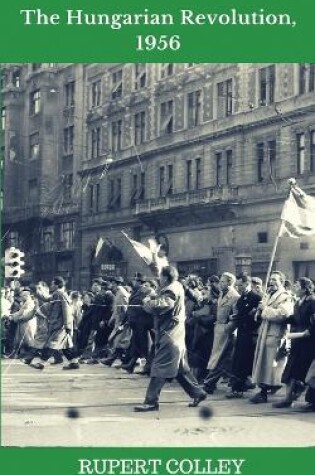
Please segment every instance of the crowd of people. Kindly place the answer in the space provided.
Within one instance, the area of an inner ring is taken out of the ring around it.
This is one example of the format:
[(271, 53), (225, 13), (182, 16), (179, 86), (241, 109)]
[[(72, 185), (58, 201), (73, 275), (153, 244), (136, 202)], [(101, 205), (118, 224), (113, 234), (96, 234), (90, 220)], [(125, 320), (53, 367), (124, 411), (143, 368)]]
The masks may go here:
[(140, 374), (150, 376), (144, 403), (134, 407), (135, 411), (142, 412), (158, 410), (160, 393), (166, 381), (176, 379), (191, 399), (190, 406), (195, 407), (216, 391), (219, 380), (227, 384), (226, 399), (243, 399), (245, 392), (257, 389), (248, 400), (254, 404), (266, 403), (284, 384), (286, 388), (285, 397), (272, 403), (276, 408), (288, 408), (305, 391), (304, 411), (315, 411), (315, 287), (311, 279), (304, 277), (292, 285), (281, 272), (272, 272), (265, 293), (261, 279), (244, 274), (236, 276), (226, 271), (220, 276), (213, 275), (205, 281), (193, 274), (180, 279), (174, 266), (164, 266), (158, 280), (137, 273), (131, 281), (126, 281), (121, 277), (95, 278), (88, 292), (68, 291), (63, 277), (55, 277), (49, 287), (45, 282), (23, 287), (16, 280), (1, 290), (2, 354), (3, 358), (20, 358), (24, 363), (42, 372), (48, 364), (63, 364), (63, 370), (78, 370), (84, 364), (102, 364), (108, 367), (112, 366), (133, 373), (141, 360)]

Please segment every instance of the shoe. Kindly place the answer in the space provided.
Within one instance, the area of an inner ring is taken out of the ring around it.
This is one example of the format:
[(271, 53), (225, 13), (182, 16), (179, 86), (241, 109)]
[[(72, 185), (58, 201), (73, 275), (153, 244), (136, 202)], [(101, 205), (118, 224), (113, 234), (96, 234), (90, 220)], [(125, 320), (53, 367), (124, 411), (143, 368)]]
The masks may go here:
[(224, 396), (228, 399), (239, 399), (243, 398), (243, 392), (233, 391), (229, 393)]
[(134, 369), (136, 365), (136, 361), (133, 359), (131, 360), (128, 361), (128, 362), (121, 365), (121, 369), (128, 371), (128, 370), (132, 369), (132, 370)]
[(254, 404), (267, 403), (268, 401), (267, 394), (260, 392), (258, 393), (256, 393), (253, 397), (248, 400)]
[(63, 370), (71, 370), (80, 369), (80, 367), (79, 363), (72, 362), (71, 361), (68, 365), (63, 367)]
[(99, 361), (97, 359), (93, 358), (89, 359), (86, 361), (86, 364), (90, 365), (94, 365), (99, 363)]
[(188, 407), (198, 407), (199, 404), (207, 398), (207, 393), (205, 392), (203, 393), (202, 393), (197, 397), (192, 400), (188, 405)]
[(274, 386), (269, 389), (268, 392), (272, 395), (276, 394), (276, 392), (277, 392), (283, 387), (280, 385), (276, 386)]
[(106, 357), (108, 358), (103, 358), (99, 360), (100, 363), (106, 366), (111, 367), (114, 362), (115, 362), (116, 358), (117, 357)]
[(279, 401), (272, 404), (272, 407), (277, 408), (287, 408), (291, 407), (292, 403), (292, 401), (284, 399), (284, 400)]
[(43, 364), (38, 362), (39, 363), (30, 363), (30, 367), (34, 368), (35, 369), (42, 370), (44, 369), (44, 365)]
[(27, 358), (26, 358), (22, 360), (23, 363), (27, 365), (30, 365), (32, 361), (32, 357), (31, 359)]
[(136, 365), (133, 361), (130, 363), (121, 365), (121, 369), (125, 370), (126, 371), (130, 374), (132, 374), (134, 371)]
[(158, 411), (159, 409), (159, 405), (158, 403), (154, 404), (149, 404), (143, 403), (145, 404), (139, 405), (134, 407), (134, 412), (143, 412)]
[(144, 369), (142, 370), (137, 372), (137, 374), (142, 375), (150, 375), (150, 369)]
[(208, 394), (210, 395), (213, 394), (216, 389), (216, 386), (207, 386), (207, 384), (204, 384), (203, 386), (203, 390)]
[(61, 364), (63, 363), (63, 359), (57, 359), (56, 361), (56, 359), (49, 364), (51, 365), (56, 365)]

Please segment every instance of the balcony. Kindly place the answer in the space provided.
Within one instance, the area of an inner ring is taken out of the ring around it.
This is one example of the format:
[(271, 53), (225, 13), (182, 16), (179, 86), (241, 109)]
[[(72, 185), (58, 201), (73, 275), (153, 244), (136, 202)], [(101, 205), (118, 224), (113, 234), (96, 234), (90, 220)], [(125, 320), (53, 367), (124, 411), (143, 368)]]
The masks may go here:
[(223, 186), (221, 187), (214, 187), (180, 193), (173, 194), (166, 197), (162, 197), (150, 199), (137, 203), (134, 213), (135, 215), (139, 215), (159, 211), (164, 211), (176, 208), (200, 204), (216, 204), (232, 202), (238, 202), (238, 187), (233, 187)]
[(32, 205), (15, 209), (11, 209), (9, 212), (4, 209), (4, 216), (3, 220), (5, 224), (10, 224), (27, 221), (34, 219), (47, 219), (51, 220), (59, 216), (65, 216), (79, 212), (79, 204), (72, 204), (70, 205), (65, 205), (61, 207), (57, 207), (54, 205)]

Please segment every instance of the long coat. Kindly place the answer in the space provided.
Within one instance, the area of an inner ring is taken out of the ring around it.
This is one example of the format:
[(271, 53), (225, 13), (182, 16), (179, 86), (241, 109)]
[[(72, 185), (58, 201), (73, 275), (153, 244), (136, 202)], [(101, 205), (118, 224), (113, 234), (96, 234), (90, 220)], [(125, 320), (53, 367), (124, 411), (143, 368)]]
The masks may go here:
[(37, 325), (36, 334), (35, 334), (33, 347), (37, 349), (43, 349), (46, 343), (48, 336), (48, 317), (50, 309), (50, 302), (44, 302), (38, 297), (38, 308), (36, 311)]
[(212, 351), (208, 366), (208, 370), (214, 370), (228, 358), (230, 359), (233, 348), (233, 337), (229, 323), (230, 323), (230, 317), (234, 312), (236, 303), (239, 298), (238, 292), (231, 286), (224, 295), (221, 293), (218, 300), (217, 309), (217, 320), (214, 329), (214, 338)]
[(20, 349), (22, 346), (31, 347), (33, 346), (34, 338), (36, 331), (35, 305), (34, 300), (30, 297), (24, 302), (23, 302), (19, 310), (11, 315), (12, 320), (17, 324), (14, 342), (15, 349)]
[(156, 336), (156, 348), (154, 357), (151, 368), (151, 377), (173, 378), (177, 376), (179, 368), (180, 362), (185, 360), (185, 299), (183, 286), (176, 281), (160, 290), (157, 298), (151, 300), (144, 305), (145, 310), (153, 313)]
[(72, 338), (67, 333), (65, 329), (72, 330), (73, 326), (73, 317), (71, 309), (71, 302), (69, 297), (65, 291), (61, 289), (58, 289), (52, 294), (50, 302), (50, 308), (48, 326), (48, 338), (45, 346), (51, 349), (58, 350), (72, 348), (73, 346)]
[(109, 336), (108, 341), (113, 343), (115, 339), (121, 332), (120, 328), (125, 322), (129, 299), (130, 293), (126, 288), (122, 286), (118, 286), (117, 291), (114, 298), (113, 308), (113, 312), (111, 318), (112, 323), (113, 321), (114, 327)]
[(292, 296), (283, 289), (280, 289), (271, 295), (269, 293), (263, 301), (265, 306), (262, 312), (262, 323), (259, 330), (253, 365), (253, 381), (257, 384), (263, 384), (273, 386), (280, 385), (283, 362), (276, 361), (276, 356), (283, 336), (285, 331), (288, 318), (293, 312), (293, 305)]
[(233, 375), (242, 378), (252, 375), (253, 362), (257, 340), (257, 335), (260, 322), (258, 323), (255, 318), (257, 308), (261, 298), (258, 294), (250, 290), (250, 291), (242, 294), (236, 304), (236, 310), (237, 312), (235, 322), (237, 330), (237, 334), (233, 358), (232, 371)]
[(315, 296), (309, 296), (304, 300), (295, 304), (294, 310), (294, 314), (290, 321), (292, 325), (291, 332), (301, 332), (308, 330), (310, 334), (308, 337), (292, 340), (290, 353), (282, 378), (282, 382), (288, 384), (292, 378), (293, 379), (304, 382), (308, 371), (312, 362), (315, 357)]

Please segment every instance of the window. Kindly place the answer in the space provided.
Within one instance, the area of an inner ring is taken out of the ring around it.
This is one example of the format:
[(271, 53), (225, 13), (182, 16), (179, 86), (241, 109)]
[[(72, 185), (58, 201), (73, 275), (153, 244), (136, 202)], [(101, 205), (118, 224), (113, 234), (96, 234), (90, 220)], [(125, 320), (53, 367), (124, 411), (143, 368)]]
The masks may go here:
[(303, 63), (299, 65), (299, 94), (302, 94), (315, 91), (315, 63)]
[(299, 175), (304, 173), (305, 171), (305, 135), (304, 133), (301, 133), (297, 134), (297, 172)]
[(109, 181), (109, 188), (108, 205), (108, 209), (113, 210), (120, 209), (121, 207), (122, 184), (122, 180), (119, 176), (118, 178), (114, 178)]
[(73, 174), (68, 174), (63, 176), (63, 200), (66, 202), (71, 202), (72, 198), (73, 182)]
[(258, 231), (257, 236), (258, 243), (268, 243), (268, 233), (266, 232), (259, 232)]
[(134, 115), (134, 140), (135, 145), (138, 145), (145, 142), (146, 138), (146, 111), (142, 111)]
[(144, 88), (146, 85), (146, 64), (137, 63), (134, 67), (135, 69), (135, 78), (134, 89), (137, 90)]
[(232, 150), (227, 150), (226, 153), (226, 184), (229, 185), (232, 183), (233, 179), (232, 173), (233, 171), (233, 154)]
[(74, 245), (74, 230), (75, 230), (74, 226), (74, 222), (63, 222), (65, 223), (61, 223), (61, 227), (60, 238), (62, 246), (62, 248), (67, 249), (72, 249)]
[(264, 176), (264, 143), (258, 143), (256, 147), (257, 163), (257, 179), (259, 183), (263, 182)]
[(8, 84), (9, 80), (8, 72), (5, 70), (0, 70), (0, 87), (1, 89), (5, 88)]
[(33, 72), (39, 70), (41, 67), (42, 63), (32, 63), (31, 68)]
[(122, 148), (122, 120), (116, 120), (118, 121), (113, 121), (111, 127), (111, 148), (112, 152), (120, 151)]
[(75, 101), (75, 83), (76, 82), (72, 81), (65, 84), (65, 105), (66, 107), (70, 107), (74, 105)]
[(19, 88), (20, 86), (20, 70), (15, 70), (12, 75), (12, 83), (13, 87)]
[(101, 80), (96, 80), (98, 81), (93, 82), (91, 86), (91, 106), (94, 107), (101, 105)]
[(166, 195), (170, 195), (173, 194), (173, 183), (174, 179), (173, 174), (173, 165), (171, 164), (167, 166), (168, 170), (168, 181), (166, 189)]
[(34, 115), (40, 112), (40, 100), (41, 99), (40, 94), (40, 90), (34, 90), (30, 95), (30, 115)]
[(313, 174), (315, 171), (315, 130), (312, 130), (310, 136), (310, 170)]
[(259, 74), (260, 96), (260, 105), (265, 106), (274, 103), (275, 79), (275, 65), (270, 66), (265, 68), (260, 69)]
[(188, 191), (193, 189), (192, 172), (192, 160), (188, 160), (186, 163), (186, 183), (187, 189)]
[(276, 178), (277, 173), (276, 166), (276, 140), (272, 140), (267, 142), (267, 154), (268, 160), (269, 176), (271, 180)]
[(199, 90), (189, 93), (187, 99), (188, 106), (187, 123), (188, 128), (191, 128), (196, 126), (200, 124), (201, 122), (201, 109), (202, 105), (201, 100), (201, 91)]
[(123, 70), (121, 69), (117, 71), (112, 73), (112, 99), (117, 99), (122, 97), (123, 87), (122, 78), (123, 80)]
[(1, 109), (1, 130), (5, 130), (6, 124), (6, 109), (7, 108), (3, 107)]
[(230, 79), (223, 82), (217, 84), (217, 102), (218, 118), (223, 118), (233, 114), (233, 81), (234, 80)]
[(50, 252), (54, 250), (54, 227), (51, 225), (42, 228), (41, 235), (41, 251), (44, 252)]
[(31, 179), (30, 181), (29, 179), (28, 186), (29, 202), (32, 204), (34, 204), (38, 203), (38, 197), (39, 199), (38, 192), (38, 184), (37, 179)]
[(132, 206), (133, 205), (138, 201), (141, 201), (145, 199), (145, 174), (146, 173), (142, 172), (140, 174), (136, 173), (135, 172), (132, 176), (132, 187), (130, 200)]
[(165, 168), (164, 166), (159, 168), (159, 195), (160, 197), (164, 196), (165, 188)]
[(160, 111), (160, 134), (161, 136), (170, 134), (173, 132), (174, 128), (174, 110), (173, 112), (174, 105), (173, 100), (169, 100), (169, 101), (162, 103), (161, 102)]
[(30, 135), (29, 150), (29, 157), (32, 161), (32, 159), (37, 159), (39, 156), (40, 147), (39, 142), (39, 133), (35, 133), (35, 134)]
[(89, 210), (91, 213), (95, 213), (99, 212), (99, 207), (100, 199), (99, 201), (100, 195), (100, 185), (98, 184), (93, 184), (89, 185)]
[(101, 144), (101, 128), (99, 127), (97, 127), (91, 130), (91, 157), (92, 159), (97, 158), (100, 156)]
[(74, 126), (70, 126), (65, 128), (64, 129), (64, 155), (70, 155), (73, 153), (74, 135)]
[(201, 169), (202, 162), (201, 158), (197, 158), (195, 162), (196, 166), (196, 188), (197, 190), (201, 188), (202, 178), (202, 167)]
[(161, 79), (163, 79), (167, 77), (172, 76), (174, 73), (174, 64), (172, 63), (161, 63), (160, 75)]
[(222, 154), (221, 152), (217, 152), (215, 155), (216, 163), (216, 186), (220, 186), (223, 184), (222, 179)]

